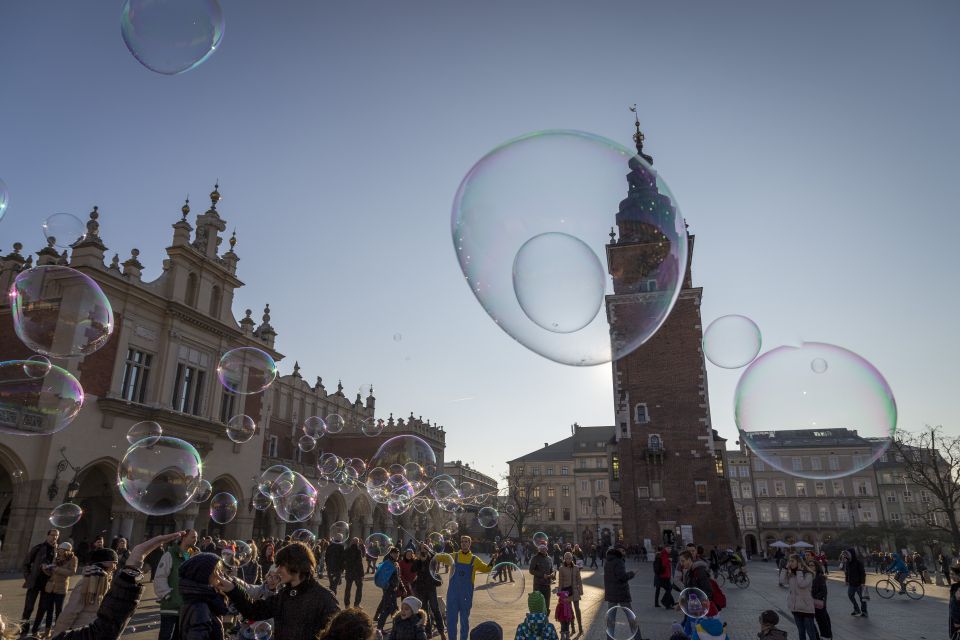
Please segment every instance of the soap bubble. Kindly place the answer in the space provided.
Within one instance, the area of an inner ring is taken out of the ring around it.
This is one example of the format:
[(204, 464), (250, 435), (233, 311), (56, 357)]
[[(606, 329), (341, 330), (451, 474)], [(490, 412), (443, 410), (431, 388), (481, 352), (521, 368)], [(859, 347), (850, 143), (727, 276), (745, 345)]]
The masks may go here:
[(83, 514), (82, 508), (78, 505), (71, 503), (65, 503), (56, 507), (50, 512), (49, 519), (52, 526), (58, 528), (66, 528), (71, 527), (79, 521)]
[(235, 556), (238, 566), (244, 566), (253, 560), (253, 549), (249, 544), (242, 540), (234, 540), (235, 552)]
[(326, 426), (322, 418), (315, 416), (310, 416), (303, 421), (302, 430), (304, 434), (313, 438), (318, 439), (322, 437), (326, 431)]
[(111, 336), (114, 326), (113, 312), (110, 303), (97, 283), (89, 277), (69, 267), (53, 265), (42, 265), (19, 273), (12, 284), (10, 295), (15, 331), (20, 340), (31, 350), (44, 355), (61, 358), (88, 355), (102, 347)]
[(356, 483), (354, 481), (347, 479), (347, 480), (337, 485), (337, 489), (341, 494), (345, 495), (349, 495), (356, 491), (357, 487)]
[(293, 488), (295, 476), (293, 471), (283, 465), (273, 465), (263, 472), (258, 482), (258, 488), (261, 493), (273, 499), (281, 497), (290, 492)]
[(258, 490), (251, 500), (253, 508), (259, 511), (265, 511), (273, 506), (273, 502), (271, 498)]
[(385, 424), (383, 420), (370, 417), (361, 421), (361, 430), (364, 435), (370, 437), (374, 437), (380, 435), (384, 428)]
[(428, 513), (435, 503), (431, 498), (422, 495), (418, 496), (412, 501), (413, 507), (418, 513)]
[(760, 350), (762, 341), (761, 333), (758, 326), (750, 319), (741, 315), (727, 315), (719, 318), (710, 323), (703, 335), (703, 353), (710, 362), (722, 368), (733, 369), (745, 366), (755, 359)]
[(173, 75), (193, 69), (209, 57), (222, 40), (225, 24), (219, 0), (125, 0), (121, 15), (121, 32), (124, 43), (132, 55), (145, 67), (160, 74)]
[[(762, 460), (773, 468), (795, 476), (816, 479), (832, 479), (852, 474), (868, 468), (887, 451), (895, 434), (897, 419), (896, 402), (887, 381), (872, 364), (857, 354), (838, 346), (823, 343), (807, 342), (798, 347), (783, 345), (760, 356), (743, 372), (735, 392), (735, 419), (740, 431), (741, 440)], [(823, 451), (823, 456), (802, 456), (780, 455), (785, 446)], [(829, 372), (817, 373), (809, 364), (818, 358), (830, 362)], [(829, 450), (834, 447), (843, 447), (844, 455), (838, 461), (822, 459), (835, 455)]]
[(223, 354), (217, 368), (218, 377), (222, 385), (231, 392), (246, 395), (260, 393), (270, 386), (276, 378), (278, 373), (276, 364), (272, 357), (262, 350), (252, 347), (241, 347), (230, 350)]
[(17, 435), (50, 435), (63, 429), (70, 424), (79, 412), (84, 402), (84, 393), (78, 381), (66, 370), (52, 364), (48, 373), (42, 377), (30, 377), (25, 374), (25, 369), (35, 365), (25, 360), (0, 361), (0, 434)]
[(191, 503), (201, 481), (202, 465), (200, 455), (192, 445), (177, 438), (163, 436), (150, 446), (139, 442), (131, 446), (118, 466), (117, 475), (119, 490), (126, 502), (139, 511), (148, 515), (168, 515), (181, 510)]
[(549, 543), (549, 536), (543, 532), (536, 532), (532, 537), (532, 541), (535, 547), (538, 548), (541, 546), (547, 546)]
[(293, 484), (287, 493), (274, 499), (275, 510), (279, 518), (286, 522), (306, 522), (315, 512), (318, 498), (317, 489), (302, 475), (293, 471)]
[(605, 621), (607, 636), (610, 640), (630, 640), (639, 634), (639, 624), (634, 613), (630, 608), (619, 606), (615, 606), (608, 609)]
[(402, 334), (398, 333), (395, 333), (393, 336), (393, 340), (396, 342), (400, 342), (402, 339)]
[(4, 181), (0, 178), (0, 220), (2, 220), (8, 206), (9, 202), (9, 192), (7, 186)]
[(301, 451), (306, 452), (312, 451), (316, 447), (317, 441), (312, 437), (308, 435), (304, 434), (299, 438), (298, 443), (298, 447)]
[(252, 640), (269, 640), (272, 636), (272, 625), (267, 621), (259, 621), (252, 624), (249, 628), (252, 634)]
[(335, 454), (327, 452), (320, 456), (317, 463), (318, 472), (323, 476), (332, 476), (338, 472), (344, 464), (341, 458)]
[(509, 605), (517, 602), (521, 597), (525, 596), (525, 572), (516, 564), (509, 562), (502, 562), (495, 565), (488, 575), (486, 592), (492, 600), (500, 604)]
[(349, 523), (342, 521), (336, 521), (330, 526), (329, 533), (329, 537), (330, 541), (339, 544), (345, 542), (349, 536)]
[(375, 558), (385, 556), (389, 550), (393, 545), (393, 540), (387, 535), (379, 532), (370, 534), (365, 540), (365, 552), (368, 557)]
[(192, 501), (195, 503), (201, 503), (210, 499), (212, 495), (212, 485), (206, 479), (202, 479), (198, 484)]
[(55, 246), (61, 249), (67, 249), (86, 235), (86, 226), (80, 219), (70, 213), (55, 213), (48, 217), (42, 224), (43, 235), (48, 241), (52, 240)]
[(451, 537), (458, 533), (459, 529), (459, 524), (454, 518), (445, 523), (443, 527), (444, 532), (446, 533), (448, 537)]
[(215, 495), (211, 499), (209, 511), (211, 520), (219, 524), (226, 524), (233, 520), (237, 515), (238, 501), (232, 494), (226, 492), (222, 492)]
[(365, 462), (359, 458), (352, 458), (345, 461), (345, 466), (351, 470), (351, 475), (354, 479), (358, 479), (365, 472), (367, 467)]
[(432, 447), (419, 437), (410, 435), (401, 435), (390, 438), (383, 443), (372, 457), (370, 461), (370, 467), (381, 467), (388, 468), (392, 465), (400, 465), (406, 474), (405, 464), (412, 462), (422, 467), (422, 477), (415, 480), (428, 483), (436, 471), (437, 463), (436, 455)]
[(48, 374), (51, 368), (52, 364), (49, 359), (41, 355), (34, 355), (27, 359), (23, 368), (24, 374), (31, 378), (42, 378)]
[[(591, 366), (623, 357), (648, 340), (665, 321), (680, 292), (686, 270), (688, 242), (684, 223), (673, 195), (652, 166), (625, 147), (595, 135), (574, 131), (546, 131), (529, 134), (504, 143), (479, 160), (463, 179), (453, 203), (451, 225), (454, 248), (467, 283), (482, 306), (500, 328), (532, 351), (564, 365)], [(606, 231), (614, 224), (619, 227), (619, 237), (613, 244)], [(605, 295), (616, 295), (608, 301), (609, 312), (598, 312)], [(616, 318), (612, 328), (607, 317)]]
[(678, 600), (679, 606), (682, 612), (687, 616), (696, 620), (707, 616), (709, 611), (709, 600), (706, 594), (702, 590), (695, 588), (686, 588), (680, 594)]
[(500, 514), (495, 508), (487, 506), (480, 509), (477, 514), (477, 520), (481, 527), (488, 529), (491, 528), (496, 527), (499, 521)]
[(439, 532), (431, 532), (427, 537), (426, 543), (432, 548), (434, 552), (439, 552), (444, 550), (446, 541), (443, 534)]
[(234, 416), (228, 420), (225, 431), (228, 438), (235, 443), (241, 444), (249, 441), (256, 434), (256, 424), (252, 418), (243, 414)]
[(131, 426), (127, 433), (127, 439), (130, 444), (135, 444), (141, 441), (145, 441), (146, 446), (153, 445), (163, 434), (161, 426), (157, 423), (153, 421), (142, 421)]
[(345, 425), (345, 421), (343, 417), (338, 414), (330, 414), (324, 419), (326, 432), (331, 434), (340, 433), (343, 429)]
[(310, 530), (301, 528), (295, 531), (291, 534), (291, 540), (304, 543), (311, 547), (316, 541), (316, 537)]
[(600, 260), (587, 244), (575, 237), (559, 232), (548, 232), (532, 237), (522, 245), (515, 256), (512, 269), (513, 287), (519, 305), (529, 319), (545, 330), (558, 333), (571, 333), (584, 328), (594, 320), (603, 304), (606, 282), (606, 275)]
[(826, 360), (822, 358), (814, 358), (811, 362), (811, 369), (816, 373), (822, 373), (826, 372), (828, 368), (828, 364)]
[(442, 581), (440, 568), (446, 563), (452, 564), (452, 556), (446, 553), (437, 553), (431, 557), (428, 568), (432, 578)]

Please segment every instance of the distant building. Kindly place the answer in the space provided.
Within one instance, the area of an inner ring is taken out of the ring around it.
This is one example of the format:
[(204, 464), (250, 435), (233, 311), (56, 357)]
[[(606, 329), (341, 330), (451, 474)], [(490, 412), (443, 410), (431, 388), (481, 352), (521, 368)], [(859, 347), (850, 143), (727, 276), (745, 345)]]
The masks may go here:
[(499, 508), (497, 499), (498, 489), (497, 480), (472, 468), (469, 464), (458, 460), (450, 462), (445, 462), (443, 466), (443, 473), (452, 477), (458, 489), (465, 482), (471, 482), (474, 486), (473, 499), (463, 503), (464, 513), (457, 515), (456, 519), (461, 523), (460, 531), (476, 538), (492, 537), (499, 535), (501, 528), (507, 523), (498, 521), (498, 526), (486, 529), (479, 524), (477, 518), (477, 512), (484, 507)]

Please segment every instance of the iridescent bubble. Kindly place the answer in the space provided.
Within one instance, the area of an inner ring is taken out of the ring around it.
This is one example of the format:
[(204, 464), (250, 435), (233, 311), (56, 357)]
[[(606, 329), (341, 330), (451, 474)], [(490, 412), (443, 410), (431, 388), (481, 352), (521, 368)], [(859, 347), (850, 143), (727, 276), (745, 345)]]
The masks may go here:
[(345, 461), (345, 466), (351, 470), (351, 475), (353, 479), (358, 479), (365, 472), (367, 467), (365, 462), (359, 458), (352, 458)]
[(345, 542), (349, 536), (349, 530), (350, 528), (348, 523), (344, 521), (337, 521), (330, 525), (329, 534), (329, 538), (331, 542), (339, 544)]
[(384, 428), (385, 424), (382, 419), (370, 418), (366, 418), (361, 423), (361, 430), (364, 435), (370, 437), (374, 437), (380, 435)]
[(318, 472), (324, 476), (332, 476), (343, 466), (343, 462), (341, 458), (335, 454), (327, 452), (320, 456), (317, 464)]
[(450, 482), (446, 480), (433, 481), (430, 485), (430, 492), (432, 496), (437, 502), (441, 509), (448, 510), (460, 500), (460, 495), (456, 487)]
[(458, 490), (462, 498), (466, 499), (470, 499), (474, 498), (477, 494), (479, 490), (473, 482), (467, 481), (463, 481), (459, 486)]
[(416, 511), (420, 513), (428, 513), (435, 503), (431, 498), (421, 495), (413, 499), (413, 506)]
[(316, 447), (317, 441), (312, 437), (308, 435), (304, 434), (299, 438), (298, 443), (298, 447), (301, 451), (306, 452), (312, 451)]
[(310, 546), (312, 546), (316, 541), (316, 536), (310, 530), (301, 528), (295, 531), (291, 534), (291, 540), (298, 542), (302, 542)]
[(340, 493), (344, 495), (349, 495), (357, 490), (357, 486), (355, 482), (351, 480), (344, 481), (346, 482), (338, 484), (337, 488)]
[(444, 550), (445, 546), (445, 538), (443, 534), (439, 532), (431, 532), (427, 537), (426, 541), (435, 552), (440, 552)]
[(525, 596), (525, 572), (514, 563), (502, 562), (495, 565), (488, 575), (486, 592), (492, 600), (500, 604), (511, 605), (515, 603), (521, 598)]
[(209, 509), (210, 519), (219, 524), (227, 524), (236, 517), (238, 504), (237, 499), (231, 494), (224, 491), (213, 496), (211, 500)]
[(702, 344), (704, 356), (714, 364), (722, 368), (733, 369), (745, 366), (755, 359), (761, 348), (762, 338), (759, 328), (751, 319), (741, 315), (728, 315), (715, 319), (704, 332)]
[(637, 636), (639, 632), (639, 624), (633, 611), (629, 607), (615, 606), (607, 610), (605, 622), (607, 637), (611, 640), (631, 640)]
[(394, 545), (392, 540), (387, 534), (376, 532), (368, 536), (365, 540), (365, 552), (368, 557), (375, 558), (385, 556), (389, 550)]
[(477, 520), (481, 527), (488, 529), (496, 527), (499, 521), (500, 514), (495, 508), (487, 506), (480, 509), (477, 514)]
[(252, 624), (250, 628), (252, 633), (252, 640), (269, 640), (272, 636), (272, 625), (267, 621), (259, 621)]
[(535, 547), (545, 546), (549, 544), (549, 537), (546, 533), (542, 532), (536, 532), (532, 537), (532, 541)]
[(58, 528), (68, 528), (73, 526), (79, 521), (83, 514), (82, 508), (78, 505), (71, 503), (65, 503), (56, 507), (50, 512), (49, 519), (52, 526)]
[(310, 416), (303, 421), (302, 430), (304, 434), (315, 439), (321, 438), (326, 433), (326, 426), (322, 418), (315, 416)]
[(251, 546), (243, 540), (236, 540), (233, 542), (234, 546), (234, 557), (238, 566), (243, 566), (249, 563), (253, 558), (253, 551)]
[(210, 482), (203, 478), (198, 484), (197, 488), (192, 501), (195, 503), (201, 503), (210, 499), (212, 495), (212, 486)]
[[(743, 372), (735, 392), (735, 419), (740, 431), (741, 442), (749, 446), (758, 457), (773, 468), (798, 477), (825, 479), (842, 477), (868, 468), (887, 451), (895, 433), (897, 422), (896, 402), (887, 381), (872, 364), (852, 351), (831, 344), (808, 342), (798, 346), (781, 346), (760, 356)], [(822, 450), (822, 456), (808, 452), (795, 456), (781, 453), (784, 447)], [(830, 362), (829, 372), (817, 373), (809, 364), (818, 358)], [(831, 453), (830, 448), (843, 446), (843, 455)]]
[(388, 481), (390, 475), (387, 470), (381, 467), (375, 467), (369, 470), (367, 477), (367, 483), (369, 486), (378, 487), (384, 486)]
[(240, 347), (226, 352), (221, 358), (217, 370), (219, 380), (224, 387), (232, 392), (244, 395), (260, 393), (270, 386), (276, 378), (278, 371), (275, 362), (271, 356), (262, 350), (252, 347)]
[(0, 434), (15, 435), (51, 435), (67, 427), (79, 413), (84, 401), (84, 394), (78, 380), (65, 370), (52, 364), (47, 374), (41, 377), (33, 377), (26, 374), (26, 369), (35, 365), (31, 361), (19, 360), (0, 362)]
[(445, 564), (448, 566), (453, 566), (453, 561), (452, 556), (446, 553), (437, 553), (430, 558), (429, 571), (432, 578), (442, 582), (441, 573), (441, 566)]
[(814, 358), (811, 362), (811, 369), (816, 373), (822, 373), (826, 372), (828, 368), (828, 364), (826, 360), (822, 358)]
[(345, 425), (345, 421), (343, 417), (338, 414), (330, 414), (324, 419), (326, 432), (333, 434), (340, 433), (343, 429)]
[(702, 590), (695, 588), (688, 588), (681, 591), (678, 599), (678, 603), (681, 611), (687, 616), (696, 620), (707, 616), (709, 612), (709, 600), (706, 594)]
[(9, 192), (6, 183), (0, 178), (0, 219), (1, 221), (6, 211), (9, 204)]
[(410, 507), (410, 503), (399, 500), (390, 500), (387, 504), (387, 509), (390, 514), (394, 516), (399, 516), (407, 512)]
[(228, 438), (235, 443), (241, 444), (249, 441), (256, 433), (256, 422), (250, 417), (242, 414), (234, 416), (228, 420), (225, 431)]
[(209, 57), (222, 40), (225, 24), (219, 0), (125, 0), (121, 15), (121, 33), (126, 47), (141, 64), (151, 70), (164, 75), (174, 75), (193, 69)]
[(437, 463), (436, 455), (432, 447), (419, 437), (410, 435), (400, 435), (386, 440), (378, 449), (370, 461), (370, 466), (388, 468), (392, 465), (396, 464), (402, 467), (411, 461), (423, 468), (423, 476), (417, 479), (426, 483), (432, 479), (430, 469), (436, 469)]
[(273, 499), (281, 497), (290, 492), (293, 488), (295, 477), (295, 473), (284, 465), (273, 465), (263, 472), (258, 482), (258, 488), (261, 493)]
[(184, 509), (191, 503), (201, 481), (202, 467), (200, 455), (192, 445), (182, 440), (163, 435), (152, 445), (138, 443), (131, 446), (118, 466), (117, 477), (119, 490), (126, 502), (139, 511), (148, 515), (168, 515)]
[(445, 523), (443, 529), (447, 536), (447, 537), (451, 537), (458, 533), (459, 529), (459, 524), (455, 519), (451, 519)]
[(52, 241), (55, 246), (61, 249), (67, 249), (86, 235), (86, 226), (78, 217), (68, 213), (55, 213), (48, 217), (42, 224), (43, 235), (48, 241)]
[(603, 303), (606, 284), (606, 275), (600, 260), (587, 244), (573, 236), (558, 232), (548, 232), (532, 237), (521, 246), (514, 258), (512, 272), (514, 293), (521, 308), (529, 319), (545, 330), (558, 333), (571, 333), (584, 328), (595, 319)]
[(272, 499), (268, 496), (259, 491), (257, 491), (251, 500), (253, 508), (259, 511), (264, 511), (273, 506)]
[(318, 496), (316, 488), (301, 474), (293, 472), (294, 477), (293, 486), (285, 495), (274, 499), (275, 510), (279, 518), (286, 522), (304, 522), (310, 519), (316, 510)]
[(145, 441), (145, 445), (149, 446), (155, 443), (163, 434), (162, 427), (157, 423), (153, 421), (142, 421), (131, 426), (127, 433), (127, 439), (130, 444), (135, 444), (141, 441)]
[(30, 357), (24, 362), (28, 363), (23, 366), (24, 374), (32, 378), (42, 378), (48, 374), (51, 368), (52, 364), (49, 359), (41, 355), (35, 355)]
[(53, 265), (42, 265), (20, 272), (14, 281), (10, 292), (11, 304), (16, 334), (25, 345), (33, 351), (47, 356), (63, 358), (87, 355), (99, 349), (109, 340), (115, 325), (110, 303), (97, 283), (87, 276), (69, 267)]
[[(463, 179), (452, 206), (451, 231), (455, 251), (468, 286), (497, 325), (517, 341), (544, 357), (570, 366), (592, 366), (623, 357), (648, 340), (665, 321), (679, 294), (686, 269), (688, 242), (684, 223), (672, 193), (650, 164), (629, 149), (599, 136), (575, 131), (545, 131), (510, 140), (481, 158)], [(610, 225), (616, 225), (618, 238), (609, 238)], [(597, 312), (605, 296), (609, 296), (605, 312)], [(518, 286), (513, 282), (517, 263)], [(576, 257), (564, 262), (565, 253)]]

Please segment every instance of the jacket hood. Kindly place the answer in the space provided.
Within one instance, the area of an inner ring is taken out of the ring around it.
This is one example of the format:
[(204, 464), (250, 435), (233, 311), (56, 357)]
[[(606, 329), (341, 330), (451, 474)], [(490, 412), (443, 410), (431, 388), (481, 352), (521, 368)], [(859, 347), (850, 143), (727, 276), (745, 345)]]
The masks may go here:
[(547, 614), (543, 613), (527, 613), (524, 623), (533, 634), (534, 637), (540, 637), (544, 635), (544, 630), (548, 623), (547, 618)]
[(788, 640), (787, 632), (778, 628), (774, 628), (769, 630), (765, 636), (764, 635), (765, 640)]
[(225, 615), (228, 611), (224, 596), (219, 593), (211, 586), (205, 583), (199, 583), (188, 578), (181, 577), (178, 584), (178, 587), (184, 603), (202, 602), (206, 604), (214, 615)]
[(705, 560), (701, 559), (698, 559), (693, 562), (691, 569), (699, 567), (706, 569), (709, 569), (709, 564)]
[(400, 623), (407, 624), (412, 621), (417, 627), (426, 626), (426, 613), (421, 609), (408, 620), (410, 621), (404, 621), (399, 611), (394, 616), (394, 625)]

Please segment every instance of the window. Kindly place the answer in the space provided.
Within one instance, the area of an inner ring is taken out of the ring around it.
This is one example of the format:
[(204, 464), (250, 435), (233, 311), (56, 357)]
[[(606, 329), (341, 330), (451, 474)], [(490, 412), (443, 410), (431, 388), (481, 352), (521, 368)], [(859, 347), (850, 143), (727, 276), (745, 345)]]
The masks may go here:
[(661, 482), (655, 480), (651, 481), (650, 488), (650, 495), (651, 499), (659, 499), (663, 498)]
[(766, 480), (756, 480), (757, 490), (757, 495), (760, 497), (768, 497), (768, 484)]
[(144, 403), (145, 394), (153, 355), (132, 348), (127, 350), (127, 355), (124, 368), (121, 389), (121, 397), (129, 402)]
[(524, 474), (524, 466), (522, 465), (518, 465), (517, 467), (517, 471), (516, 475), (521, 476)]
[(891, 520), (895, 522), (900, 522), (901, 520), (901, 513), (897, 512), (893, 512), (892, 514), (891, 512)]
[(662, 441), (661, 437), (657, 434), (651, 434), (648, 438), (648, 449), (652, 452), (662, 452), (663, 448)]
[(751, 483), (747, 482), (743, 482), (741, 485), (743, 499), (752, 499), (753, 496)]
[(567, 476), (569, 473), (569, 467), (567, 466), (562, 466), (560, 475), (563, 476)]
[(589, 491), (589, 481), (587, 480), (581, 480), (580, 483), (580, 489), (582, 493), (588, 493)]
[(568, 521), (571, 519), (571, 515), (570, 508), (568, 507), (563, 507), (562, 510), (562, 517), (564, 521)]
[(837, 510), (837, 520), (840, 522), (849, 522), (849, 510), (844, 506), (846, 505), (841, 505)]
[(831, 455), (828, 459), (829, 463), (829, 469), (832, 471), (836, 471), (840, 469), (840, 461), (838, 456)]
[(551, 507), (546, 509), (547, 515), (547, 520), (552, 521), (556, 520), (556, 509)]
[(915, 527), (920, 526), (921, 520), (920, 516), (915, 513), (908, 514), (908, 519), (909, 525)]
[(913, 502), (913, 498), (912, 491), (909, 489), (904, 488), (903, 493), (903, 501), (906, 503)]
[(832, 482), (833, 494), (835, 496), (845, 496), (845, 490), (843, 485), (843, 481), (835, 480)]
[(562, 485), (561, 490), (561, 495), (564, 497), (569, 497), (570, 495), (570, 489), (569, 485)]
[(707, 481), (695, 481), (695, 489), (696, 493), (697, 503), (709, 503), (707, 487)]
[(586, 467), (586, 459), (584, 458), (579, 458), (578, 461), (578, 467), (582, 469)]
[(212, 290), (209, 309), (209, 315), (215, 318), (219, 318), (221, 302), (221, 290), (219, 286), (214, 286)]
[(607, 464), (607, 459), (604, 457), (600, 457), (596, 458), (596, 464), (597, 468), (606, 468)]
[(221, 397), (221, 401), (219, 418), (220, 422), (225, 424), (233, 417), (238, 414), (233, 410), (237, 396), (238, 395), (224, 388)]
[(800, 480), (796, 480), (795, 485), (796, 493), (797, 497), (807, 497), (807, 488), (806, 481)]
[(808, 522), (812, 520), (811, 512), (811, 508), (809, 504), (805, 503), (800, 503), (799, 508), (799, 518), (801, 522)]
[(597, 515), (605, 515), (605, 508), (606, 502), (605, 498), (601, 496), (601, 497), (596, 499), (596, 509)]
[(822, 522), (828, 522), (830, 519), (830, 510), (828, 505), (818, 505), (819, 520)]
[(650, 496), (650, 491), (649, 487), (637, 487), (637, 497), (640, 499), (648, 499)]
[(547, 489), (547, 497), (550, 498), (555, 498), (556, 496), (556, 490), (554, 486), (548, 486)]
[(742, 478), (746, 478), (750, 476), (750, 471), (748, 466), (743, 464), (740, 468), (740, 477)]
[(731, 494), (733, 499), (737, 500), (740, 499), (740, 490), (739, 483), (735, 482), (730, 483)]
[(753, 467), (755, 472), (764, 472), (765, 468), (764, 462), (758, 458), (754, 458)]
[(869, 480), (865, 479), (858, 479), (855, 481), (856, 491), (856, 495), (861, 496), (867, 496), (871, 495), (871, 486)]
[(897, 499), (896, 492), (888, 489), (885, 493), (886, 495), (886, 501), (889, 503), (896, 503)]
[(818, 456), (812, 456), (810, 459), (811, 469), (815, 471), (819, 471), (822, 470), (822, 459)]
[(548, 466), (546, 470), (546, 475), (549, 476), (553, 476), (554, 474), (554, 467), (552, 466)]
[(638, 403), (635, 407), (635, 423), (640, 424), (644, 424), (649, 422), (649, 416), (647, 406), (645, 403)]
[(731, 465), (729, 469), (729, 476), (731, 479), (737, 477), (737, 467)]
[(525, 499), (526, 497), (526, 489), (523, 487), (519, 487), (517, 490), (517, 494), (519, 499)]
[(197, 298), (198, 279), (195, 273), (189, 273), (187, 280), (187, 285), (186, 289), (185, 302), (188, 306), (195, 307)]
[(778, 520), (782, 522), (789, 521), (790, 519), (790, 511), (788, 505), (778, 505)]
[(738, 523), (739, 527), (743, 527), (744, 522), (743, 518), (743, 514), (741, 508), (737, 507), (736, 506), (735, 510)]
[(775, 492), (775, 496), (782, 497), (786, 496), (785, 486), (785, 482), (782, 480), (775, 480), (774, 483)]
[(541, 487), (537, 486), (532, 488), (532, 498), (535, 499), (539, 499), (541, 496)]
[(931, 498), (929, 492), (923, 488), (920, 492), (920, 502), (924, 504), (928, 504), (931, 502)]
[(861, 469), (864, 465), (863, 456), (859, 454), (855, 454), (852, 457), (853, 468), (857, 469)]
[(792, 467), (794, 471), (803, 471), (802, 457), (792, 457)]
[(818, 497), (826, 497), (826, 487), (825, 482), (821, 481), (817, 481), (815, 484), (815, 495)]
[(613, 480), (616, 481), (620, 479), (620, 470), (619, 455), (612, 455), (612, 467), (611, 471)]
[(744, 524), (748, 526), (756, 526), (756, 516), (755, 511), (753, 507), (748, 506), (744, 509), (743, 513), (744, 517)]
[(195, 415), (200, 415), (202, 408), (202, 400), (205, 377), (205, 372), (195, 367), (182, 363), (178, 363), (176, 372), (173, 397), (172, 402), (174, 410)]
[(278, 457), (278, 437), (274, 435), (270, 435), (268, 442), (268, 457), (274, 458)]
[(861, 511), (861, 520), (867, 522), (873, 522), (874, 516), (872, 509), (865, 509)]
[(599, 492), (604, 491), (605, 481), (602, 479), (596, 479), (595, 482), (595, 487), (597, 492)]
[(537, 520), (541, 520), (542, 518), (542, 512), (541, 508), (538, 507), (533, 509), (534, 518)]
[(539, 466), (535, 466), (532, 468), (532, 472), (533, 476), (539, 476), (540, 474), (540, 468)]
[(760, 522), (772, 522), (772, 514), (771, 505), (764, 503), (759, 504), (760, 516)]
[(590, 504), (590, 498), (580, 498), (580, 510), (582, 515), (588, 515), (591, 513)]

